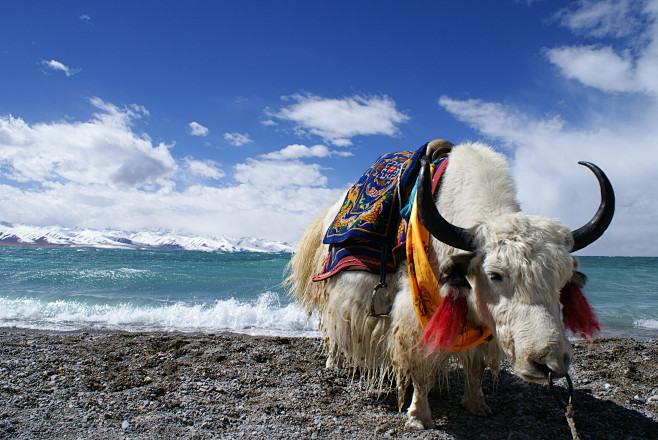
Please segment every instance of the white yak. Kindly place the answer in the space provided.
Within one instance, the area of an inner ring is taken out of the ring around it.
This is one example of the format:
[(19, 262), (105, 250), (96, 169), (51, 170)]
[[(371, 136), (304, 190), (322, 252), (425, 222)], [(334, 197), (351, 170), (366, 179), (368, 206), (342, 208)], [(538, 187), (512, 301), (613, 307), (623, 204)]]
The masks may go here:
[[(614, 210), (614, 192), (605, 174), (592, 163), (580, 162), (595, 173), (601, 188), (601, 205), (590, 222), (573, 232), (557, 220), (522, 213), (505, 157), (482, 144), (468, 143), (453, 147), (448, 141), (438, 140), (427, 144), (427, 153), (420, 166), (416, 206), (421, 222), (431, 235), (427, 252), (431, 269), (437, 279), (445, 279), (439, 293), (443, 299), (451, 288), (465, 292), (467, 308), (466, 321), (472, 328), (489, 328), (492, 336), (491, 341), (454, 353), (429, 348), (423, 342), (423, 329), (414, 307), (406, 261), (385, 277), (391, 304), (390, 317), (371, 316), (373, 289), (379, 282), (379, 274), (366, 271), (344, 270), (323, 281), (311, 281), (323, 269), (329, 249), (322, 238), (342, 205), (343, 198), (312, 223), (301, 238), (290, 263), (288, 281), (295, 297), (309, 312), (318, 311), (328, 367), (346, 361), (375, 381), (395, 380), (401, 410), (407, 386), (412, 382), (414, 392), (407, 414), (407, 427), (421, 429), (434, 427), (427, 396), (440, 372), (446, 370), (448, 354), (457, 357), (465, 373), (465, 391), (462, 402), (470, 412), (484, 415), (490, 413), (483, 396), (481, 383), (485, 366), (496, 372), (503, 355), (507, 356), (517, 375), (525, 381), (546, 383), (548, 376), (562, 377), (568, 374), (572, 351), (561, 317), (560, 295), (564, 287), (578, 276), (575, 259), (570, 254), (598, 239), (610, 223)], [(431, 193), (429, 163), (438, 148), (449, 152), (449, 161), (436, 196)]]

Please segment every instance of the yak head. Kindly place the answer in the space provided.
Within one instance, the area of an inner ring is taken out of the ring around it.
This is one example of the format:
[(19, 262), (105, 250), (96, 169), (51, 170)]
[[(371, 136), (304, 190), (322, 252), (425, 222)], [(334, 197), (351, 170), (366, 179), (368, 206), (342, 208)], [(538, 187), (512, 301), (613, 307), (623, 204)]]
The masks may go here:
[[(601, 201), (598, 211), (586, 225), (574, 231), (553, 219), (516, 212), (493, 216), (468, 229), (451, 224), (441, 216), (432, 195), (428, 160), (424, 158), (419, 178), (418, 199), (420, 220), (435, 239), (454, 248), (460, 249), (467, 253), (454, 253), (455, 249), (446, 251), (452, 256), (443, 258), (439, 268), (442, 273), (450, 272), (451, 278), (460, 273), (467, 279), (469, 307), (468, 318), (470, 322), (487, 326), (521, 378), (533, 382), (545, 382), (550, 372), (555, 377), (567, 375), (572, 355), (571, 346), (565, 335), (567, 312), (571, 313), (573, 322), (582, 322), (581, 327), (576, 329), (587, 336), (598, 325), (575, 280), (579, 276), (571, 253), (583, 248), (598, 239), (610, 224), (614, 211), (614, 193), (609, 180), (596, 165), (580, 161), (596, 175), (601, 189)], [(568, 310), (564, 296), (570, 295), (573, 287), (586, 306), (578, 310)]]

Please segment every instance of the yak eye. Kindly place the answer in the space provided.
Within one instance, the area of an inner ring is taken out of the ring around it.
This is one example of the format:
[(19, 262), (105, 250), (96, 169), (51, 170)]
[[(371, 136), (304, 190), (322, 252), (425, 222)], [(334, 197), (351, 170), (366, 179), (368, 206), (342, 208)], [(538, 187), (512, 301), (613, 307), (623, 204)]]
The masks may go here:
[(488, 272), (489, 279), (494, 282), (501, 282), (503, 279), (503, 275), (497, 272), (490, 272), (489, 274)]

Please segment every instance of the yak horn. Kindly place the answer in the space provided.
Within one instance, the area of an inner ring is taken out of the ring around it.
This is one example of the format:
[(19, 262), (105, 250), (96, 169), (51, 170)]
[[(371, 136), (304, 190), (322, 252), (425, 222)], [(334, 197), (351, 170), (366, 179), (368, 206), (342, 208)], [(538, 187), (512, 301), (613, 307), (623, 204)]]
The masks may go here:
[(601, 201), (598, 209), (594, 216), (588, 223), (574, 231), (571, 232), (574, 240), (574, 245), (571, 252), (577, 251), (587, 246), (597, 240), (601, 236), (611, 223), (615, 209), (615, 197), (613, 188), (610, 181), (602, 170), (594, 164), (589, 162), (581, 161), (578, 163), (590, 169), (596, 175), (600, 187)]
[(431, 184), (432, 179), (429, 160), (425, 155), (421, 159), (421, 166), (417, 191), (417, 196), (418, 210), (420, 221), (430, 234), (440, 241), (446, 244), (459, 249), (472, 252), (475, 248), (473, 241), (473, 234), (469, 230), (453, 225), (443, 218), (439, 212), (433, 198)]

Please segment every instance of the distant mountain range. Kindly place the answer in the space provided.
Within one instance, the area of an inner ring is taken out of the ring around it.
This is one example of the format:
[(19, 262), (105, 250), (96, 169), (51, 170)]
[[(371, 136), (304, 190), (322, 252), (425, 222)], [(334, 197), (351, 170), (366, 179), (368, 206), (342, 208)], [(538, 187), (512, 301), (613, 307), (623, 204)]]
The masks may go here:
[(0, 246), (66, 247), (104, 248), (113, 249), (185, 250), (198, 251), (249, 252), (292, 252), (292, 246), (286, 243), (254, 238), (209, 237), (157, 231), (141, 232), (132, 232), (113, 230), (98, 230), (75, 228), (67, 228), (58, 226), (44, 227), (38, 227), (0, 222)]

